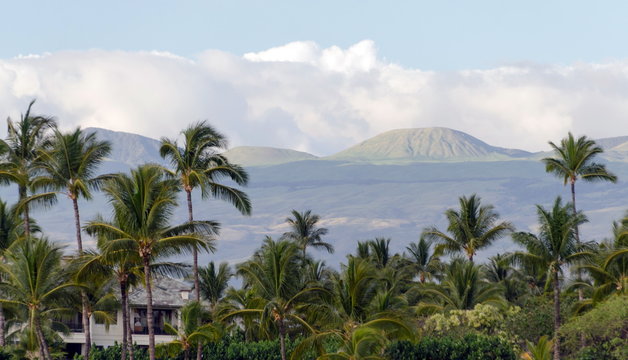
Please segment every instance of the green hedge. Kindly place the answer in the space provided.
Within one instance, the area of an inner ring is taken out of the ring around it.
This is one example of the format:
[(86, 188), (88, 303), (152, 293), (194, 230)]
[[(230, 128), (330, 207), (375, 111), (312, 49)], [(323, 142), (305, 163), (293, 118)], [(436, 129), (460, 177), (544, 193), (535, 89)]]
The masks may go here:
[(392, 360), (448, 360), (452, 359), (465, 360), (514, 360), (518, 358), (511, 347), (496, 337), (492, 337), (474, 334), (470, 334), (460, 338), (455, 338), (445, 337), (441, 338), (427, 337), (415, 344), (406, 341), (393, 343), (386, 351), (386, 358)]

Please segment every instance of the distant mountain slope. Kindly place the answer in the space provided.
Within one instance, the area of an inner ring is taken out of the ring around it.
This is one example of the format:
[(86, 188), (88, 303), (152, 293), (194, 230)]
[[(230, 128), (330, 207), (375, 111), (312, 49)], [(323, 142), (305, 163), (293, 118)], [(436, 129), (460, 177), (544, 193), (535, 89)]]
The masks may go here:
[(86, 131), (95, 131), (99, 140), (106, 140), (112, 143), (112, 151), (109, 157), (109, 162), (121, 163), (130, 167), (134, 167), (147, 162), (163, 164), (164, 160), (160, 157), (159, 153), (160, 141), (136, 134), (109, 130), (100, 128), (87, 128)]
[(519, 150), (500, 148), (489, 145), (478, 139), (465, 133), (447, 128), (437, 127), (433, 128), (402, 129), (389, 131), (376, 136), (350, 148), (328, 157), (332, 159), (372, 161), (383, 160), (437, 161), (488, 160), (504, 160), (530, 156), (529, 152)]
[(317, 157), (311, 154), (294, 150), (268, 147), (248, 146), (239, 146), (224, 152), (224, 154), (230, 162), (245, 166), (254, 166), (273, 165), (297, 161), (318, 159)]
[(628, 151), (628, 136), (621, 136), (619, 137), (615, 137), (607, 138), (597, 139), (594, 141), (606, 151)]

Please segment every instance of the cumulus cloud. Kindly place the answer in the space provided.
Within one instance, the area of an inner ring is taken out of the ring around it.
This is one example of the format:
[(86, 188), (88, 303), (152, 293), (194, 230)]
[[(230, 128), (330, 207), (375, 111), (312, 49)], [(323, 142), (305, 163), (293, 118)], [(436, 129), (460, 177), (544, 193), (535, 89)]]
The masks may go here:
[(366, 39), (345, 49), (335, 46), (324, 48), (313, 42), (295, 42), (263, 51), (239, 56), (218, 50), (208, 50), (191, 59), (164, 52), (70, 51), (0, 60), (0, 108), (4, 116), (18, 117), (30, 99), (37, 98), (36, 112), (56, 115), (64, 127), (93, 126), (137, 133), (152, 137), (171, 136), (187, 124), (202, 119), (208, 120), (228, 135), (233, 145), (261, 145), (291, 148), (321, 155), (332, 154), (378, 133), (397, 128), (444, 126), (464, 131), (493, 145), (520, 148), (533, 151), (546, 149), (547, 140), (558, 140), (568, 131), (595, 137), (628, 135), (628, 61), (603, 64), (577, 64), (566, 66), (519, 64), (484, 70), (471, 70), (438, 73), (403, 67), (386, 61), (378, 55), (376, 45)]

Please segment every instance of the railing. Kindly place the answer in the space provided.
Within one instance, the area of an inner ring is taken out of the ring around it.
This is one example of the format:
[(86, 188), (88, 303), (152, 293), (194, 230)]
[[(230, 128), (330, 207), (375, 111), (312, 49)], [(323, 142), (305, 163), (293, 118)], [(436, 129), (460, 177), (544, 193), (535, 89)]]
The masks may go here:
[[(135, 334), (142, 334), (147, 335), (148, 333), (148, 327), (144, 326), (134, 326), (132, 329), (132, 333)], [(159, 327), (155, 327), (154, 330), (155, 335), (171, 335), (164, 329)]]
[(82, 321), (62, 321), (63, 324), (68, 327), (70, 332), (83, 332), (84, 330), (83, 326)]

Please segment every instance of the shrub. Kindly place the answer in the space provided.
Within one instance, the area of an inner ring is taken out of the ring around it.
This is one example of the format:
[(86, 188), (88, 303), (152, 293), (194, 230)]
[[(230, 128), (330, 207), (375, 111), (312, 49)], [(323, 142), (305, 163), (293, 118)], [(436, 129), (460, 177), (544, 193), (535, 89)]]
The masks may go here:
[(415, 345), (406, 341), (393, 343), (386, 351), (386, 358), (392, 360), (448, 360), (452, 359), (465, 360), (514, 360), (517, 358), (511, 346), (499, 338), (492, 336), (487, 336), (476, 334), (469, 334), (461, 338), (443, 337), (438, 338), (434, 337), (425, 337)]
[[(626, 336), (628, 332), (628, 296), (613, 296), (581, 316), (570, 318), (561, 328), (560, 333), (563, 338), (563, 351), (567, 354), (575, 354), (577, 358), (582, 360), (591, 359), (628, 359), (628, 340)], [(584, 335), (587, 347), (580, 349), (580, 334)]]

